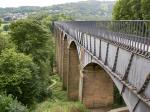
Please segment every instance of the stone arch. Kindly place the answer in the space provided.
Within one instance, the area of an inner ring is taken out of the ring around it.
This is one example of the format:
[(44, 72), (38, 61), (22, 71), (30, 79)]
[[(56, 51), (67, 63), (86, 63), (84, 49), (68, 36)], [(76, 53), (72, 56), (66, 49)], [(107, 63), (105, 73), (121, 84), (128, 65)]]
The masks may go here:
[(70, 100), (78, 100), (79, 94), (79, 77), (80, 75), (79, 64), (80, 66), (79, 62), (79, 58), (78, 54), (77, 47), (74, 41), (72, 41), (69, 47), (69, 59), (68, 63), (69, 61), (68, 68), (68, 82), (67, 80), (68, 84), (67, 83), (68, 87), (67, 85), (68, 98)]
[(81, 99), (83, 103), (84, 103), (87, 108), (96, 108), (105, 107), (109, 106), (113, 104), (113, 82), (109, 76), (103, 68), (99, 65), (95, 63), (90, 63), (84, 67), (82, 72), (82, 76), (80, 80), (82, 80), (81, 86), (82, 90), (81, 88), (82, 99)]
[(63, 69), (63, 89), (66, 90), (67, 88), (67, 78), (68, 68), (67, 70), (68, 66), (68, 60), (69, 56), (67, 48), (68, 44), (67, 40), (67, 36), (66, 33), (63, 39), (63, 67), (62, 65)]

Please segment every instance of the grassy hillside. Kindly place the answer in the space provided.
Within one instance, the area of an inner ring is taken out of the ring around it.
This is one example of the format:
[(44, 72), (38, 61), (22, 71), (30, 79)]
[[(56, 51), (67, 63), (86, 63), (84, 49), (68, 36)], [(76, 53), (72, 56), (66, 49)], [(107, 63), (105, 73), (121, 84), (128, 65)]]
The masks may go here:
[(79, 102), (72, 102), (67, 100), (67, 95), (66, 91), (63, 91), (62, 88), (62, 83), (59, 77), (57, 76), (59, 75), (55, 75), (51, 77), (53, 83), (52, 84), (49, 88), (53, 89), (52, 90), (52, 98), (48, 99), (45, 101), (41, 103), (37, 104), (31, 112), (89, 112), (85, 107), (84, 105)]

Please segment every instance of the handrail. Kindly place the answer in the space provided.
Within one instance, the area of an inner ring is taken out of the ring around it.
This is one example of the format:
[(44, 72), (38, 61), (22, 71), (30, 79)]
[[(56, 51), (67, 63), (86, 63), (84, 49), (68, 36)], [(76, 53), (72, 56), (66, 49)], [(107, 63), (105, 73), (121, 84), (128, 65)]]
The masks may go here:
[(59, 22), (55, 22), (54, 25), (59, 27), (64, 30), (72, 36), (74, 37), (76, 36), (76, 32), (80, 32), (83, 34), (85, 34), (95, 36), (97, 37), (106, 39), (111, 41), (120, 43), (130, 47), (133, 47), (141, 51), (148, 52), (150, 52), (150, 20), (120, 20), (118, 21), (71, 21)]

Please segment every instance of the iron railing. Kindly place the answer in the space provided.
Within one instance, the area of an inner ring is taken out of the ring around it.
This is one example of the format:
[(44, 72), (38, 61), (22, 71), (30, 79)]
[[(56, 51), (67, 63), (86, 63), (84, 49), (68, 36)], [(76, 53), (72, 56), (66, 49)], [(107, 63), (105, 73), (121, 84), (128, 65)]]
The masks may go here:
[[(133, 20), (125, 21), (127, 20), (124, 20), (120, 21), (77, 21), (59, 22), (55, 22), (55, 26), (57, 26), (64, 30), (67, 33), (73, 37), (76, 38), (77, 34), (81, 33), (83, 35), (88, 35), (96, 37), (101, 38), (114, 42), (124, 45), (124, 46), (132, 48), (137, 50), (138, 51), (146, 52), (150, 52), (150, 20)], [(80, 41), (79, 39), (78, 41)]]

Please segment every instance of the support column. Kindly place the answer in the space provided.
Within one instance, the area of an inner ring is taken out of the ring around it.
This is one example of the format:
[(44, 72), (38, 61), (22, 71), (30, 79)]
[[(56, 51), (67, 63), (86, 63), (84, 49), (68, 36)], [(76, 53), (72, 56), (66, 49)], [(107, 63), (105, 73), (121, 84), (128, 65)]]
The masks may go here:
[(55, 37), (56, 35), (55, 39), (56, 49), (56, 71), (58, 74), (58, 35), (56, 30), (55, 34), (56, 33)]
[(68, 57), (67, 43), (67, 37), (64, 38), (63, 51), (63, 89), (66, 90), (67, 88), (67, 65), (68, 67), (67, 63), (68, 65), (68, 61), (69, 55)]
[(61, 33), (60, 44), (60, 75), (62, 80), (63, 78), (63, 49), (64, 51), (63, 44), (63, 40), (64, 42), (63, 37), (63, 35)]
[(58, 40), (58, 73), (60, 77), (60, 55), (61, 57), (60, 50), (61, 44), (60, 39), (60, 35), (59, 33)]
[(67, 89), (68, 95), (69, 100), (78, 100), (79, 94), (79, 78), (80, 74), (79, 69), (79, 62), (77, 49), (75, 44), (74, 42), (70, 45), (69, 52), (69, 65), (68, 69), (69, 67), (68, 76), (68, 85)]

